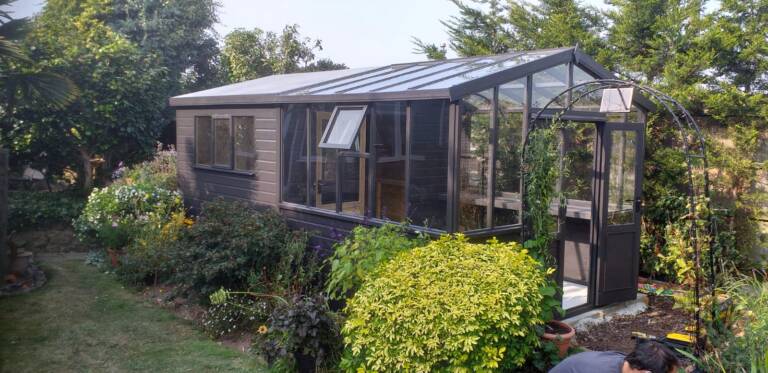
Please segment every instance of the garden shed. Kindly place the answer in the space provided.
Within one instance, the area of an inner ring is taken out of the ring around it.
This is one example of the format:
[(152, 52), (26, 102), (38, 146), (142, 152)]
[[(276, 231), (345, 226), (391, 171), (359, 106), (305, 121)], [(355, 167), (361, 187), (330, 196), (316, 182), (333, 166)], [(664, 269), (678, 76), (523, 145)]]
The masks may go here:
[(654, 106), (639, 94), (622, 104), (623, 110), (609, 110), (601, 91), (591, 92), (571, 106), (568, 101), (579, 89), (560, 95), (569, 88), (596, 79), (610, 79), (615, 76), (575, 47), (506, 53), (499, 55), (389, 65), (382, 67), (275, 75), (174, 97), (169, 100), (176, 113), (179, 183), (188, 204), (194, 207), (217, 196), (239, 199), (277, 209), (293, 224), (316, 232), (316, 242), (327, 245), (358, 224), (380, 224), (387, 221), (407, 222), (415, 229), (432, 233), (461, 232), (469, 236), (516, 239), (521, 229), (521, 149), (532, 116), (547, 120), (557, 115), (570, 123), (560, 131), (559, 157), (563, 172), (556, 187), (563, 197), (550, 210), (559, 217), (559, 233), (553, 249), (564, 291), (563, 304), (571, 315), (594, 307), (636, 298), (639, 254), (642, 169), (646, 113)]

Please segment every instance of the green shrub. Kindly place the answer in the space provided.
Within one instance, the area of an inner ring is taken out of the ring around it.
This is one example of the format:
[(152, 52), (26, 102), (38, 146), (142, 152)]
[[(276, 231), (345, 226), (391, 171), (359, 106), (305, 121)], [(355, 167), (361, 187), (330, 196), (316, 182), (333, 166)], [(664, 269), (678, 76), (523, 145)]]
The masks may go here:
[(188, 218), (183, 211), (178, 211), (168, 216), (162, 216), (152, 215), (148, 221), (135, 231), (134, 236), (130, 242), (125, 248), (124, 254), (121, 258), (121, 265), (116, 269), (116, 273), (121, 281), (129, 285), (144, 285), (148, 283), (156, 284), (161, 280), (165, 280), (173, 270), (169, 265), (170, 256), (182, 231), (194, 222)]
[(304, 232), (293, 232), (275, 210), (258, 211), (245, 203), (225, 201), (221, 199), (204, 205), (196, 223), (182, 233), (172, 255), (172, 265), (176, 271), (174, 279), (186, 291), (206, 297), (220, 288), (233, 289), (248, 289), (256, 291), (272, 291), (276, 289), (311, 286), (313, 275), (306, 248), (308, 237)]
[(442, 237), (426, 246), (399, 254), (379, 270), (376, 276), (369, 279), (349, 301), (345, 311), (348, 317), (342, 329), (346, 346), (342, 366), (346, 370), (409, 371), (454, 370), (482, 371), (500, 368), (513, 369), (525, 363), (540, 342), (536, 330), (551, 315), (547, 315), (557, 302), (553, 297), (555, 290), (548, 278), (549, 273), (517, 243), (502, 243), (492, 240), (485, 244), (472, 244), (462, 235)]
[(48, 192), (26, 191), (10, 191), (9, 195), (8, 212), (8, 232), (21, 231), (27, 229), (61, 223), (69, 225), (79, 215), (85, 204), (85, 197), (69, 192)]
[(713, 349), (703, 356), (698, 363), (705, 372), (768, 372), (768, 347), (766, 343), (768, 339), (768, 278), (763, 273), (762, 278), (745, 276), (728, 280), (723, 292), (732, 302), (732, 311), (720, 316), (726, 322), (708, 331), (708, 337)]
[(149, 185), (168, 190), (175, 190), (178, 188), (177, 183), (177, 169), (176, 167), (177, 153), (173, 147), (166, 150), (163, 149), (162, 144), (158, 144), (154, 157), (150, 160), (134, 165), (129, 168), (122, 166), (117, 169), (113, 174), (113, 178), (120, 184), (140, 184)]
[(385, 224), (379, 227), (372, 227), (356, 226), (342, 243), (334, 245), (334, 252), (328, 260), (330, 267), (330, 273), (326, 285), (326, 290), (331, 298), (342, 299), (359, 288), (367, 276), (373, 273), (376, 268), (401, 252), (426, 244), (429, 239), (425, 236), (409, 237), (405, 227), (392, 224)]
[(128, 244), (147, 223), (166, 220), (173, 214), (183, 209), (182, 199), (179, 193), (167, 190), (146, 184), (136, 184), (126, 185), (114, 184), (107, 187), (94, 189), (88, 198), (86, 205), (79, 217), (74, 221), (73, 225), (76, 233), (81, 240), (99, 242), (113, 248), (119, 248)]
[(314, 366), (329, 368), (333, 367), (337, 364), (342, 346), (342, 342), (337, 318), (330, 310), (324, 296), (320, 295), (312, 296), (296, 295), (285, 304), (279, 304), (274, 310), (269, 319), (269, 328), (254, 341), (264, 354), (271, 366), (278, 366), (287, 371), (297, 371), (297, 360), (303, 355), (314, 361)]

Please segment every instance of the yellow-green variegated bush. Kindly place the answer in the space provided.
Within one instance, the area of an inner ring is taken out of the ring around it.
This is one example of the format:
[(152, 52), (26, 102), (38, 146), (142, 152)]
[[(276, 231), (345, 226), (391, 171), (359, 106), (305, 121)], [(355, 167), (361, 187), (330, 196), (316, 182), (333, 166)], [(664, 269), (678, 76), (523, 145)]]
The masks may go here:
[(426, 246), (401, 253), (379, 269), (349, 301), (346, 310), (348, 317), (342, 331), (345, 343), (345, 351), (342, 366), (346, 371), (462, 371), (475, 372), (518, 367), (525, 363), (539, 343), (536, 327), (543, 324), (554, 289), (548, 279), (548, 272), (517, 243), (502, 243), (492, 240), (485, 244), (470, 243), (463, 235), (441, 237)]

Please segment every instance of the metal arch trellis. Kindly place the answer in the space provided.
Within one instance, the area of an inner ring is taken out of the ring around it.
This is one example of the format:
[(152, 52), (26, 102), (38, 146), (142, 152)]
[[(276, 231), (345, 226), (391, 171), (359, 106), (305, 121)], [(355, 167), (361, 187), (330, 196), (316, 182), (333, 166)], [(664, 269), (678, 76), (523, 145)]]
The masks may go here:
[[(617, 79), (600, 79), (573, 85), (553, 98), (539, 110), (528, 117), (527, 130), (523, 139), (521, 177), (523, 184), (521, 188), (521, 200), (523, 213), (523, 222), (522, 233), (525, 240), (531, 237), (531, 223), (527, 216), (527, 206), (524, 194), (525, 190), (528, 146), (531, 133), (538, 129), (545, 128), (557, 120), (583, 98), (594, 92), (614, 88), (633, 88), (652, 97), (671, 115), (673, 122), (682, 136), (683, 151), (686, 157), (689, 213), (689, 219), (694, 219), (688, 233), (694, 250), (695, 278), (694, 290), (695, 310), (695, 334), (696, 342), (695, 351), (698, 353), (703, 345), (700, 295), (702, 290), (701, 255), (700, 237), (709, 237), (709, 270), (708, 277), (710, 294), (713, 298), (711, 312), (713, 321), (715, 317), (714, 293), (716, 285), (715, 260), (713, 247), (717, 227), (712, 214), (708, 213), (708, 223), (702, 228), (696, 221), (698, 215), (697, 206), (702, 196), (709, 212), (711, 202), (705, 139), (696, 121), (687, 109), (675, 99), (656, 89), (641, 85), (634, 82)], [(542, 115), (555, 103), (566, 97), (566, 104), (552, 116), (552, 119), (545, 122), (540, 121)], [(694, 169), (698, 163), (703, 169), (703, 185), (697, 187)], [(578, 90), (579, 95), (573, 98), (573, 92)]]

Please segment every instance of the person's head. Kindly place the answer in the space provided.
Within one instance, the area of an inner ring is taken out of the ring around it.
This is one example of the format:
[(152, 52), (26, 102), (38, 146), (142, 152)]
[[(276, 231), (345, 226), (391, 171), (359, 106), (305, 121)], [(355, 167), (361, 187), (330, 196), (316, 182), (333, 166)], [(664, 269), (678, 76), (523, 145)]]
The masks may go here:
[(659, 343), (651, 341), (646, 341), (637, 344), (634, 350), (625, 357), (625, 361), (622, 369), (622, 373), (670, 373), (675, 371), (679, 365), (679, 361), (672, 351), (663, 345)]

